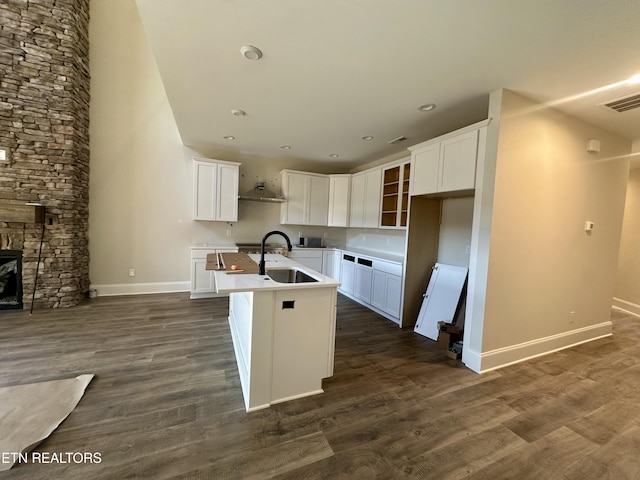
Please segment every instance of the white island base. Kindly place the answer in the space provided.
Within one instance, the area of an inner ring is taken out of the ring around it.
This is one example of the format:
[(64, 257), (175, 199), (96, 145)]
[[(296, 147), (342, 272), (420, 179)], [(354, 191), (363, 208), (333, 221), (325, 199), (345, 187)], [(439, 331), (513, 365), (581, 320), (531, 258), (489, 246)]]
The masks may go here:
[(322, 379), (333, 375), (337, 292), (335, 285), (320, 286), (316, 282), (312, 287), (302, 289), (300, 283), (296, 287), (272, 290), (264, 289), (230, 293), (230, 307), (229, 320), (234, 348), (247, 412), (269, 407), (273, 404), (322, 393)]

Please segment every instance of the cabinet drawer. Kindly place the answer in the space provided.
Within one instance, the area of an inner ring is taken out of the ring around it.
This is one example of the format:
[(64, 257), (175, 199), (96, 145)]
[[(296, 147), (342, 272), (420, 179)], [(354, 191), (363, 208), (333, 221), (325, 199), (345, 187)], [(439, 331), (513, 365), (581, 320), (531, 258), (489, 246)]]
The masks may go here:
[(394, 275), (402, 276), (402, 265), (395, 263), (388, 262), (376, 259), (373, 263), (374, 270), (380, 271)]

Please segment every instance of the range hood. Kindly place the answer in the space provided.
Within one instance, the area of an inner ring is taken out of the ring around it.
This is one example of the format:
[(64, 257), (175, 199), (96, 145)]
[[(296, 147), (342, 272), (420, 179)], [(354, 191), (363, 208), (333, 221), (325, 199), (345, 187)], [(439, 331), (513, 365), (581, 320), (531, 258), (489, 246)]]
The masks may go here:
[(265, 188), (264, 182), (258, 182), (254, 189), (248, 191), (243, 194), (239, 195), (239, 200), (258, 201), (264, 202), (281, 203), (286, 202), (286, 199), (280, 197), (273, 192)]

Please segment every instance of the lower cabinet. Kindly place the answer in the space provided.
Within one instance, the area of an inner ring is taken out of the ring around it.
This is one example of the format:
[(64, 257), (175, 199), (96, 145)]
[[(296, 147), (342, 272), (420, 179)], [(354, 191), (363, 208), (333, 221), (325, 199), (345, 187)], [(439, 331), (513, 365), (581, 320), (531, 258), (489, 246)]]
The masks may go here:
[(323, 263), (323, 251), (319, 249), (296, 248), (289, 252), (288, 251), (287, 257), (309, 268), (322, 273)]
[(376, 269), (373, 273), (372, 305), (394, 317), (399, 319), (400, 315), (401, 298), (402, 278), (401, 276), (390, 274)]
[(230, 253), (237, 252), (237, 248), (201, 248), (197, 247), (191, 249), (191, 278), (190, 297), (191, 299), (216, 297), (217, 296), (213, 271), (206, 269), (207, 257), (208, 254), (224, 253)]
[(373, 271), (372, 269), (373, 261), (369, 259), (362, 258), (358, 258), (355, 267), (354, 292), (355, 297), (367, 303), (371, 303), (371, 298)]
[(331, 249), (332, 250), (326, 250), (322, 252), (322, 269), (321, 273), (329, 277), (339, 281), (340, 277), (340, 267), (341, 253), (340, 251)]
[(342, 252), (342, 258), (340, 264), (340, 278), (341, 286), (339, 287), (339, 291), (348, 295), (353, 295), (354, 291), (355, 267), (355, 256), (347, 252)]
[(361, 256), (355, 253), (345, 251), (341, 253), (340, 270), (340, 277), (341, 285), (337, 291), (368, 307), (396, 323), (400, 324), (400, 319), (402, 299), (402, 264), (370, 257)]

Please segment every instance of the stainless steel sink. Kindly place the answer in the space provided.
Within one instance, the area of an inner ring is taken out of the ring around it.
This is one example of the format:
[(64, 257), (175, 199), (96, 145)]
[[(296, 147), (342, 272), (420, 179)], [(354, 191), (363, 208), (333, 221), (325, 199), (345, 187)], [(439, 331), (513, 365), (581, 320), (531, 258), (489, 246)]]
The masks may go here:
[(317, 282), (319, 280), (302, 271), (294, 268), (273, 268), (271, 269), (266, 269), (266, 274), (273, 280), (280, 283), (294, 283)]

